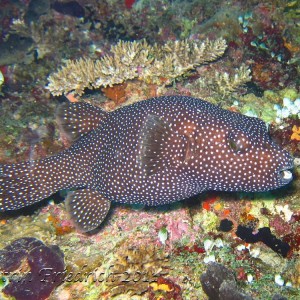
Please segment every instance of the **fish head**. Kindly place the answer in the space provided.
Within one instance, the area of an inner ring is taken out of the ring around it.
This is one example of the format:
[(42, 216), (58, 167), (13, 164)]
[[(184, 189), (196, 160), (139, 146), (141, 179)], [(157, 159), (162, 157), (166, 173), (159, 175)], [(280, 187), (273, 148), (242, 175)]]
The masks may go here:
[(210, 133), (210, 162), (215, 165), (213, 174), (210, 179), (212, 183), (211, 188), (215, 190), (238, 191), (244, 191), (251, 192), (272, 190), (283, 186), (289, 183), (293, 177), (289, 169), (293, 168), (293, 160), (292, 156), (278, 145), (270, 138), (267, 127), (265, 122), (257, 118), (249, 117), (235, 113), (229, 112), (226, 121), (222, 120), (216, 120), (215, 124), (219, 124), (218, 129)]

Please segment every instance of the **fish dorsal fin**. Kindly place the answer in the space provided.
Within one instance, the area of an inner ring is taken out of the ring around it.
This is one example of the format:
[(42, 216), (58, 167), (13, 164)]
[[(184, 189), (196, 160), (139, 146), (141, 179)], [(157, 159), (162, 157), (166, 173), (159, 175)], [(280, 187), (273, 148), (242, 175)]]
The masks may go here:
[(85, 232), (90, 231), (98, 227), (102, 223), (106, 216), (110, 208), (110, 201), (103, 197), (98, 191), (86, 189), (71, 192), (67, 195), (66, 202), (66, 206), (67, 210), (75, 224), (75, 225), (80, 231)]
[(186, 137), (175, 132), (170, 126), (170, 125), (158, 116), (154, 115), (148, 115), (144, 126), (142, 130), (140, 146), (140, 160), (143, 168), (149, 176), (166, 169), (169, 167), (177, 167), (185, 161), (186, 151), (188, 142)]
[(94, 106), (90, 104), (82, 102), (75, 103), (65, 103), (59, 106), (57, 113), (57, 123), (59, 128), (62, 132), (66, 134), (70, 141), (74, 141), (83, 135), (94, 129), (98, 127), (101, 122), (105, 117), (108, 114), (100, 108)]

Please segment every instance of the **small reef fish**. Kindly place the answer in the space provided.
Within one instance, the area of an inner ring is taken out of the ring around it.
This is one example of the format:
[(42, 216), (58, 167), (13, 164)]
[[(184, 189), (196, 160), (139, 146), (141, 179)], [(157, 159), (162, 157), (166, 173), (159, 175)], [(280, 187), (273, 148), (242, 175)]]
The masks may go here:
[(178, 201), (207, 190), (228, 191), (265, 191), (278, 188), (292, 181), (292, 174), (288, 169), (293, 168), (293, 158), (270, 139), (265, 122), (261, 120), (225, 110), (200, 99), (183, 96), (166, 96), (153, 98), (130, 105), (109, 113), (86, 103), (69, 103), (62, 106), (58, 113), (58, 125), (76, 141), (70, 148), (54, 156), (38, 160), (0, 166), (0, 211), (16, 210), (39, 201), (62, 189), (76, 189), (67, 195), (66, 207), (77, 228), (84, 232), (92, 230), (99, 226), (106, 216), (112, 201), (124, 203), (137, 203), (153, 206)]

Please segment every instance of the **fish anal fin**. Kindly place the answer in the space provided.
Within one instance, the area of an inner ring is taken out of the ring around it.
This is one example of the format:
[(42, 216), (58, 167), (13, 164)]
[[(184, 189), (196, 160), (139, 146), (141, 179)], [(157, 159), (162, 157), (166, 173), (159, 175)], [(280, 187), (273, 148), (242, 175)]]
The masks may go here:
[(98, 127), (101, 122), (105, 117), (107, 113), (100, 108), (94, 106), (90, 104), (82, 102), (77, 102), (75, 103), (65, 103), (59, 106), (56, 115), (56, 121), (61, 132), (63, 132), (71, 142), (76, 140), (83, 135), (94, 129)]
[(87, 232), (92, 230), (98, 227), (102, 223), (106, 216), (110, 208), (110, 201), (103, 197), (99, 192), (95, 190), (84, 189), (71, 192), (67, 195), (66, 202), (66, 207), (69, 214), (72, 220), (75, 224), (76, 228), (83, 232)]
[(143, 169), (145, 169), (147, 175), (152, 175), (166, 168), (180, 165), (185, 161), (186, 153), (188, 146), (188, 141), (186, 136), (180, 135), (171, 128), (169, 124), (158, 116), (154, 115), (148, 115), (142, 131), (140, 143), (140, 160)]

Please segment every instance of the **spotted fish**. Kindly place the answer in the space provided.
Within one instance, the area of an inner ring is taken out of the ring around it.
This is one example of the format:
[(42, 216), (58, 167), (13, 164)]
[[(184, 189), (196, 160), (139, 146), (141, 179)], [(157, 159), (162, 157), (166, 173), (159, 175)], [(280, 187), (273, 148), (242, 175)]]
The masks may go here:
[(56, 155), (44, 159), (0, 166), (0, 211), (16, 210), (39, 201), (62, 189), (76, 189), (68, 194), (66, 201), (66, 207), (77, 227), (84, 232), (98, 227), (107, 215), (112, 201), (124, 203), (139, 203), (152, 206), (169, 203), (183, 199), (207, 190), (228, 191), (264, 191), (278, 188), (292, 181), (292, 174), (288, 169), (293, 168), (293, 160), (291, 156), (272, 141), (269, 137), (265, 123), (261, 120), (225, 110), (202, 100), (183, 96), (167, 96), (145, 100), (109, 113), (86, 103), (72, 103), (64, 105), (58, 114), (59, 125), (73, 137), (76, 141), (70, 148)]

